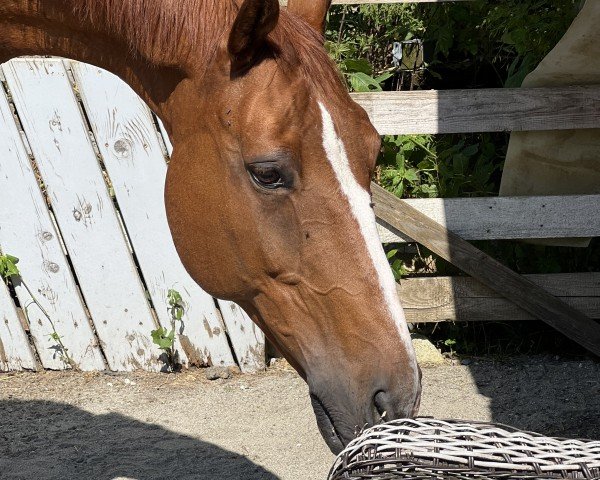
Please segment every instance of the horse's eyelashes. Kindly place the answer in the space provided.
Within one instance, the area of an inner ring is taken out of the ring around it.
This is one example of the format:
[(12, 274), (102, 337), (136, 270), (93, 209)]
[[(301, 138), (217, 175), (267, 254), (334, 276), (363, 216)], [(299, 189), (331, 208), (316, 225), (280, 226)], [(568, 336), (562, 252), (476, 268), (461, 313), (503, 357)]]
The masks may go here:
[(291, 188), (291, 175), (287, 175), (285, 168), (273, 161), (268, 161), (266, 162), (257, 162), (249, 164), (247, 168), (250, 175), (255, 184), (263, 189), (270, 190), (276, 190), (282, 188)]

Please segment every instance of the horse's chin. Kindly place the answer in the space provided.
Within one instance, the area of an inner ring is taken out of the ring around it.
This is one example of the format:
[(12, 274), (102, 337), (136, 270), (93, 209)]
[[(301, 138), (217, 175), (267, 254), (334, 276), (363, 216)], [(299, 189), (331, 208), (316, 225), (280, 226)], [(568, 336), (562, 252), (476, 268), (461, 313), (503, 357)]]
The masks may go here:
[(316, 418), (318, 427), (321, 434), (327, 445), (334, 454), (339, 454), (344, 448), (348, 441), (344, 441), (335, 426), (335, 422), (319, 398), (315, 395), (311, 394), (310, 396), (312, 405)]

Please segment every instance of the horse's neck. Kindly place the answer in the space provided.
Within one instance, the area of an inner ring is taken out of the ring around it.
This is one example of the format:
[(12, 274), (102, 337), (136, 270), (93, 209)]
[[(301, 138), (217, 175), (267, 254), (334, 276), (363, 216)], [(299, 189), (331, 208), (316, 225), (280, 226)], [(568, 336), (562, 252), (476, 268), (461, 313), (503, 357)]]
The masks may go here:
[[(201, 0), (172, 1), (154, 0), (0, 0), (0, 64), (14, 57), (26, 55), (54, 55), (82, 61), (107, 69), (121, 77), (160, 115), (169, 121), (168, 100), (174, 90), (184, 77), (184, 68), (191, 52), (180, 53), (181, 45), (192, 45), (195, 39), (171, 37), (172, 47), (152, 38), (148, 41), (151, 32), (146, 24), (146, 39), (139, 35), (141, 24), (133, 25), (126, 22), (151, 22), (150, 25), (160, 25), (176, 15), (185, 15), (186, 12), (172, 11), (174, 7), (186, 8), (192, 5), (205, 4), (218, 5), (219, 1)], [(153, 18), (134, 14), (145, 6), (152, 10)], [(110, 8), (128, 15), (119, 25), (119, 18), (108, 17), (114, 12)], [(101, 4), (107, 8), (95, 10)]]

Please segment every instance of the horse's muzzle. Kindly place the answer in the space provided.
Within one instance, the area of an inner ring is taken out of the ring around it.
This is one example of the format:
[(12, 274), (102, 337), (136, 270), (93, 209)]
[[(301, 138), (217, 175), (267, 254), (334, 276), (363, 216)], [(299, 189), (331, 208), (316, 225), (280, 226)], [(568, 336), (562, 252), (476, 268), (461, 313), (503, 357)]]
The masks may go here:
[(420, 370), (418, 384), (399, 391), (380, 389), (374, 391), (362, 402), (354, 399), (352, 395), (347, 393), (336, 394), (331, 385), (323, 394), (311, 393), (311, 401), (321, 435), (333, 453), (337, 454), (365, 428), (387, 421), (404, 418), (411, 418), (417, 415), (421, 399)]

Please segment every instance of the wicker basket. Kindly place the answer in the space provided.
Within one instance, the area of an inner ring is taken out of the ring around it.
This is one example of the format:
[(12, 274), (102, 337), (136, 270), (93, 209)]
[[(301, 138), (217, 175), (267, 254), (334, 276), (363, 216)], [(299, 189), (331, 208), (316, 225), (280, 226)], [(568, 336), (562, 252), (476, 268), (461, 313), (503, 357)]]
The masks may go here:
[(477, 479), (481, 480), (516, 479), (600, 479), (600, 441), (571, 440), (546, 437), (495, 424), (458, 421), (445, 421), (423, 418), (412, 420), (398, 420), (370, 428), (348, 446), (338, 457), (330, 473), (329, 480), (353, 480), (374, 479), (381, 480), (404, 479)]

